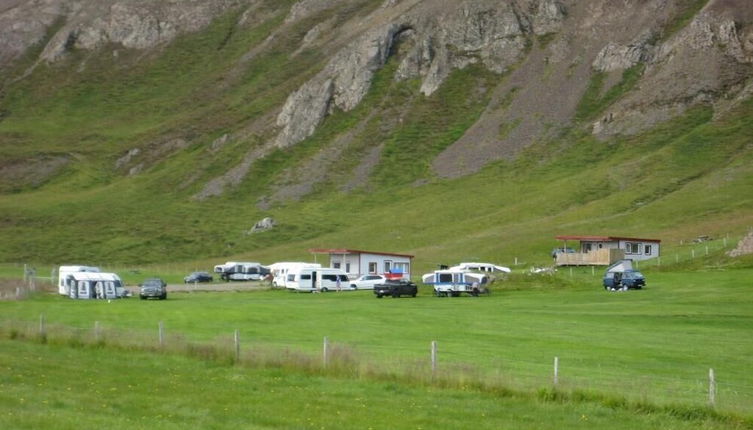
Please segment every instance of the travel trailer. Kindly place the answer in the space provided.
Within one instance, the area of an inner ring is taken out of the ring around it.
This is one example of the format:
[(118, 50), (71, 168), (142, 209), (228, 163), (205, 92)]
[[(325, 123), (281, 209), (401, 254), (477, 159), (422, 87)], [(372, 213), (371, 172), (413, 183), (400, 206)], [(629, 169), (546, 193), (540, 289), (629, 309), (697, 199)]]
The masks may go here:
[(304, 268), (321, 268), (321, 264), (316, 263), (294, 262), (277, 262), (268, 266), (270, 273), (273, 277), (272, 282), (274, 287), (283, 287), (287, 288), (287, 282), (288, 274)]
[(490, 279), (487, 274), (470, 272), (466, 270), (450, 269), (445, 269), (426, 274), (422, 276), (422, 283), (433, 286), (435, 294), (440, 297), (458, 297), (463, 293), (467, 293), (476, 296), (482, 293), (488, 293), (488, 286)]
[(262, 279), (265, 275), (269, 274), (269, 269), (257, 262), (227, 262), (224, 264), (214, 266), (214, 272), (220, 274), (221, 279), (228, 281), (257, 281)]
[(286, 283), (286, 289), (297, 291), (312, 292), (317, 291), (321, 292), (347, 290), (351, 290), (348, 276), (343, 270), (330, 268), (300, 268), (300, 269), (289, 271)]
[(65, 265), (59, 267), (58, 272), (58, 284), (59, 294), (61, 295), (70, 296), (70, 291), (68, 283), (66, 281), (69, 274), (80, 272), (101, 272), (100, 267), (77, 265)]
[(124, 288), (123, 283), (119, 276), (113, 273), (97, 272), (72, 272), (65, 275), (63, 279), (69, 292), (68, 296), (73, 299), (116, 299), (130, 296), (130, 293)]

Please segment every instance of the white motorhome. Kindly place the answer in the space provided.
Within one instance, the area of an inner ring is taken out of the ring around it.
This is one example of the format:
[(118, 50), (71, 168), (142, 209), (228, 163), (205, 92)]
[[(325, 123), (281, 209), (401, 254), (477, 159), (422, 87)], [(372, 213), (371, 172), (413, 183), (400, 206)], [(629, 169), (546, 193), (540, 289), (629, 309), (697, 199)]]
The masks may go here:
[(214, 272), (220, 274), (221, 279), (228, 281), (232, 280), (239, 281), (257, 281), (262, 279), (269, 271), (266, 267), (257, 262), (226, 262), (226, 263), (214, 266)]
[(273, 286), (278, 287), (283, 287), (287, 288), (287, 279), (289, 274), (304, 268), (321, 268), (321, 264), (316, 263), (296, 262), (279, 262), (269, 265), (268, 267), (273, 278)]
[(467, 270), (448, 269), (444, 270), (438, 270), (434, 272), (423, 275), (422, 280), (424, 284), (432, 285), (437, 296), (457, 297), (464, 293), (468, 293), (475, 296), (481, 293), (488, 292), (488, 286), (490, 279), (488, 275), (481, 273), (475, 273)]
[(115, 299), (130, 296), (129, 292), (124, 288), (123, 283), (119, 276), (115, 273), (97, 272), (72, 272), (65, 275), (63, 280), (69, 292), (68, 296), (73, 299)]
[(351, 289), (348, 276), (343, 270), (330, 268), (300, 268), (289, 272), (286, 283), (286, 288), (290, 290), (309, 292), (317, 291), (321, 292), (347, 290)]
[(484, 272), (495, 274), (496, 273), (511, 273), (511, 269), (507, 267), (495, 265), (491, 263), (467, 262), (463, 262), (458, 265), (450, 268), (452, 270), (464, 270)]
[(72, 265), (65, 265), (59, 267), (58, 272), (58, 284), (59, 294), (62, 295), (69, 296), (70, 292), (69, 285), (65, 282), (68, 276), (73, 273), (82, 272), (94, 272), (98, 273), (101, 272), (100, 268), (94, 266)]

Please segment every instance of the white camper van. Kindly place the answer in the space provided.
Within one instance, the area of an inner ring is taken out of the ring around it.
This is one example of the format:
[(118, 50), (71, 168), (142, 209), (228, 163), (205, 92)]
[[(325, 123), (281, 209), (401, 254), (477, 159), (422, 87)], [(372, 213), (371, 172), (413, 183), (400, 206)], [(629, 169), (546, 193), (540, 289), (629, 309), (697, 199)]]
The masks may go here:
[(266, 267), (257, 262), (226, 262), (226, 263), (214, 266), (214, 272), (220, 274), (221, 279), (228, 281), (232, 280), (237, 281), (257, 281), (262, 279), (269, 271)]
[(72, 272), (67, 274), (63, 280), (69, 292), (68, 297), (75, 299), (115, 299), (129, 296), (129, 292), (124, 288), (123, 283), (119, 276), (113, 273), (97, 272)]
[(347, 275), (342, 269), (326, 268), (301, 268), (289, 272), (287, 280), (287, 289), (297, 291), (311, 292), (316, 291), (325, 292), (330, 291), (351, 290), (350, 283)]
[(68, 265), (66, 266), (60, 266), (58, 272), (58, 282), (59, 294), (62, 295), (69, 296), (70, 292), (69, 285), (65, 282), (68, 276), (73, 273), (82, 272), (90, 272), (100, 273), (100, 267), (77, 265)]
[(321, 268), (321, 264), (316, 263), (294, 262), (278, 262), (270, 265), (268, 267), (273, 278), (273, 286), (278, 287), (283, 287), (287, 288), (287, 284), (288, 274), (298, 271), (304, 268)]

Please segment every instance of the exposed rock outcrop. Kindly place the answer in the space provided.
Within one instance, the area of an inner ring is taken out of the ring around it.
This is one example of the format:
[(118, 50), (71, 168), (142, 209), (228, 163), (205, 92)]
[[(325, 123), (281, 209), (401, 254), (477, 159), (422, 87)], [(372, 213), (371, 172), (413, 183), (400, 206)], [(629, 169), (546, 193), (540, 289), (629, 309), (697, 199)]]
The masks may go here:
[(745, 255), (753, 254), (753, 231), (750, 231), (746, 236), (741, 239), (735, 249), (728, 251), (727, 255), (731, 257), (737, 257)]
[(72, 49), (92, 50), (109, 43), (118, 44), (126, 48), (147, 49), (172, 40), (179, 34), (196, 31), (206, 26), (219, 14), (241, 3), (237, 0), (169, 0), (157, 2), (148, 0), (119, 0), (108, 2), (93, 0), (33, 0), (28, 2), (12, 1), (8, 8), (0, 9), (0, 66), (18, 56), (32, 45), (43, 41), (49, 28), (57, 21), (64, 23), (52, 36), (39, 57), (47, 61), (56, 61)]

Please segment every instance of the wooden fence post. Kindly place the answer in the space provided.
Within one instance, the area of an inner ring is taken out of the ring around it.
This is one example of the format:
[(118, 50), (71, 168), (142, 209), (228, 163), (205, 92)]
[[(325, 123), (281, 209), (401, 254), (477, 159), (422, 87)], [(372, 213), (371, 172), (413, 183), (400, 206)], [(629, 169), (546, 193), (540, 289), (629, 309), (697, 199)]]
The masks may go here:
[(431, 344), (431, 366), (432, 374), (435, 374), (437, 369), (437, 341), (432, 341)]
[(234, 336), (235, 356), (235, 362), (238, 363), (240, 358), (240, 346), (239, 331), (237, 328), (234, 332)]
[(159, 346), (160, 348), (164, 347), (164, 325), (162, 321), (159, 321), (158, 326), (158, 332)]
[(558, 384), (558, 374), (559, 360), (557, 356), (555, 356), (554, 359), (554, 366), (553, 383), (556, 387)]
[(329, 343), (328, 338), (326, 335), (323, 339), (323, 366), (327, 368), (329, 357), (328, 358), (329, 353)]
[(716, 384), (714, 372), (713, 368), (709, 368), (709, 403), (711, 407), (715, 407), (716, 388)]
[(39, 335), (41, 338), (45, 338), (46, 336), (45, 318), (44, 313), (40, 313), (39, 326)]

